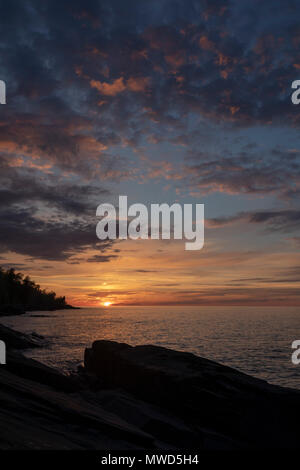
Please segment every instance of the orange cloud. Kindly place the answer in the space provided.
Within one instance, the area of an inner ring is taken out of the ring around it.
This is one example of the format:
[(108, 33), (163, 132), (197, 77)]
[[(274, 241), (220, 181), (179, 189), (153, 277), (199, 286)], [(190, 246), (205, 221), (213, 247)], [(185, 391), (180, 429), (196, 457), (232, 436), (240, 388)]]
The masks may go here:
[(149, 83), (149, 79), (146, 77), (130, 77), (125, 83), (123, 77), (119, 77), (121, 78), (116, 79), (111, 83), (103, 82), (92, 80), (90, 82), (91, 87), (96, 89), (104, 95), (109, 96), (114, 96), (126, 90), (137, 92), (143, 92), (147, 87)]
[(216, 61), (217, 65), (222, 66), (226, 66), (230, 61), (230, 57), (229, 57), (225, 55), (220, 52), (218, 52)]
[(185, 53), (182, 51), (177, 51), (170, 53), (165, 56), (165, 59), (167, 63), (176, 68), (182, 66), (185, 62)]
[(229, 75), (229, 72), (228, 71), (224, 69), (224, 70), (221, 71), (220, 74), (222, 78), (227, 79)]
[(201, 48), (205, 50), (209, 50), (213, 51), (214, 50), (214, 46), (213, 42), (209, 40), (207, 36), (203, 35), (199, 40), (199, 44)]
[(119, 93), (125, 90), (126, 88), (125, 84), (124, 83), (123, 77), (114, 80), (111, 84), (106, 82), (102, 82), (94, 80), (91, 80), (90, 83), (91, 87), (96, 89), (102, 93), (103, 94), (109, 96), (114, 96)]
[(145, 91), (149, 83), (149, 79), (146, 77), (132, 77), (128, 79), (127, 83), (127, 87), (130, 91), (139, 92)]
[(238, 106), (231, 106), (230, 109), (231, 114), (234, 115), (239, 111), (240, 107)]

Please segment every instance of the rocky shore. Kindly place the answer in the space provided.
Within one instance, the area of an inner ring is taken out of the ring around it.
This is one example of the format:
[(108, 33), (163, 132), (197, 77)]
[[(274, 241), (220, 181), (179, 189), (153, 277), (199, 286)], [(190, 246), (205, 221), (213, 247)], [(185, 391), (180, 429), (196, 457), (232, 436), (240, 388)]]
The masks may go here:
[(7, 365), (0, 365), (0, 449), (97, 449), (101, 450), (160, 449), (195, 449), (199, 450), (297, 448), (300, 435), (298, 420), (300, 416), (300, 392), (275, 386), (232, 369), (194, 355), (154, 346), (132, 346), (109, 341), (97, 341), (85, 351), (84, 366), (73, 376), (65, 376), (58, 371), (22, 355), (21, 350), (32, 347), (43, 347), (46, 341), (38, 335), (23, 335), (0, 325), (0, 338), (7, 344)]

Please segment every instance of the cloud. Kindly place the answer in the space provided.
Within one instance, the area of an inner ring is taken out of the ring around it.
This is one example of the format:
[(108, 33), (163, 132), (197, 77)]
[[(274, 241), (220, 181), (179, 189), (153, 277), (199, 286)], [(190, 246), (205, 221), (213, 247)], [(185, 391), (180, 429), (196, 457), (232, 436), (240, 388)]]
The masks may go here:
[(102, 94), (106, 96), (115, 96), (119, 93), (123, 92), (127, 90), (134, 92), (144, 92), (147, 88), (150, 80), (146, 77), (130, 77), (125, 83), (123, 77), (121, 77), (112, 81), (112, 83), (103, 82), (92, 80), (90, 82), (91, 87), (96, 89)]
[(119, 77), (121, 78), (116, 79), (110, 84), (105, 82), (101, 83), (100, 81), (92, 80), (91, 79), (90, 85), (91, 83), (91, 87), (95, 88), (104, 95), (110, 96), (114, 96), (117, 94), (126, 90), (126, 85), (125, 87), (123, 77)]
[(108, 255), (95, 255), (87, 259), (87, 262), (99, 263), (108, 262), (112, 260), (113, 259), (117, 258), (117, 255), (114, 255), (110, 254)]
[[(187, 115), (192, 114), (216, 123), (229, 123), (237, 127), (280, 122), (292, 127), (299, 124), (299, 114), (290, 101), (290, 83), (294, 79), (299, 30), (292, 8), (288, 8), (283, 0), (279, 1), (282, 21), (274, 26), (268, 16), (259, 15), (268, 7), (253, 5), (241, 6), (236, 2), (189, 2), (188, 7), (182, 3), (166, 0), (152, 8), (137, 1), (131, 1), (130, 14), (118, 0), (112, 5), (107, 1), (73, 2), (72, 7), (64, 0), (59, 9), (48, 0), (42, 6), (30, 1), (21, 7), (11, 8), (3, 5), (0, 21), (5, 32), (3, 42), (4, 53), (0, 55), (1, 72), (9, 84), (10, 96), (0, 128), (0, 149), (12, 153), (25, 153), (42, 163), (47, 162), (69, 171), (91, 175), (94, 167), (101, 166), (101, 155), (112, 146), (132, 142), (153, 135), (153, 123), (159, 123), (154, 132), (168, 141), (170, 128), (182, 130), (183, 139), (187, 140)], [(115, 159), (108, 151), (103, 158), (113, 163)], [(7, 21), (18, 34), (12, 35), (7, 28)], [(243, 18), (247, 14), (242, 27), (235, 17)], [(26, 29), (22, 23), (22, 18), (26, 18)], [(260, 19), (260, 27), (252, 28)], [(97, 99), (100, 92), (104, 99)], [(99, 175), (105, 176), (99, 168)]]
[(137, 92), (144, 92), (147, 88), (149, 84), (149, 78), (145, 77), (130, 77), (127, 81), (127, 87), (130, 91)]
[(300, 236), (298, 237), (292, 237), (288, 239), (288, 241), (292, 241), (292, 242), (295, 246), (300, 248)]
[[(300, 33), (296, 6), (285, 1), (245, 2), (216, 0), (183, 2), (171, 0), (148, 2), (95, 0), (81, 1), (41, 2), (12, 0), (0, 4), (0, 22), (2, 33), (0, 61), (1, 78), (8, 83), (8, 104), (1, 108), (0, 127), (0, 188), (3, 235), (1, 239), (2, 248), (46, 259), (70, 259), (73, 253), (94, 246), (94, 225), (87, 216), (99, 196), (110, 194), (119, 189), (114, 183), (167, 179), (174, 191), (188, 190), (192, 194), (220, 192), (235, 195), (272, 196), (297, 203), (300, 193), (300, 173), (299, 152), (289, 152), (290, 135), (297, 136), (300, 119), (299, 109), (290, 102), (290, 85), (298, 73), (296, 58), (300, 43)], [(297, 211), (265, 211), (258, 213), (208, 221), (214, 227), (244, 222), (283, 232), (298, 230)], [(253, 130), (253, 141), (263, 141), (260, 149), (242, 149), (238, 137), (245, 130)], [(272, 141), (279, 125), (287, 148), (275, 148)], [(266, 129), (273, 127), (274, 135), (267, 134)]]
[(300, 161), (297, 153), (292, 153), (287, 150), (269, 149), (263, 156), (257, 149), (251, 152), (243, 151), (234, 155), (232, 151), (226, 156), (220, 155), (217, 159), (217, 155), (203, 154), (201, 151), (193, 154), (192, 163), (186, 163), (181, 173), (182, 185), (188, 186), (191, 190), (198, 191), (204, 194), (215, 192), (224, 192), (230, 194), (254, 194), (258, 195), (275, 194), (282, 199), (296, 199), (299, 195), (300, 173)]
[(73, 183), (65, 179), (60, 180), (52, 174), (46, 175), (34, 169), (3, 167), (0, 177), (0, 207), (6, 208), (26, 205), (30, 204), (34, 207), (38, 207), (44, 210), (46, 206), (48, 214), (55, 209), (59, 210), (61, 214), (66, 217), (73, 215), (84, 217), (96, 208), (102, 200), (110, 195), (110, 191), (100, 185), (96, 186), (79, 182)]
[[(271, 231), (287, 232), (298, 231), (300, 228), (300, 210), (282, 210), (276, 211), (242, 212), (232, 216), (226, 217), (214, 218), (207, 220), (207, 228), (218, 228), (223, 227), (237, 223), (244, 223), (262, 225), (266, 226), (267, 229)], [(295, 239), (297, 242), (297, 237)]]
[(16, 209), (10, 212), (4, 209), (0, 211), (0, 247), (2, 252), (7, 252), (9, 251), (36, 258), (52, 261), (66, 261), (88, 249), (98, 249), (102, 252), (110, 248), (113, 242), (109, 241), (105, 241), (101, 242), (96, 239), (95, 226), (92, 222), (88, 223), (78, 219), (64, 221), (54, 220), (46, 221), (42, 219), (28, 210), (22, 209)]
[(159, 271), (155, 270), (142, 269), (139, 269), (135, 270), (135, 272), (140, 273), (156, 273)]

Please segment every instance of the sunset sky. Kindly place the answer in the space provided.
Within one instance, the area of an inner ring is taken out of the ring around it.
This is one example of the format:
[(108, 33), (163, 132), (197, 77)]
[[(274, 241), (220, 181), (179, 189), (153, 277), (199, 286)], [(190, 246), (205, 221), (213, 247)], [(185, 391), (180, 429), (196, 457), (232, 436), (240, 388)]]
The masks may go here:
[[(0, 2), (1, 46), (0, 77), (7, 85), (7, 105), (0, 105), (0, 264), (28, 274), (42, 286), (55, 291), (74, 305), (98, 306), (110, 301), (114, 305), (300, 305), (300, 133), (300, 107), (291, 103), (291, 83), (300, 78), (300, 41), (299, 2), (292, 0), (240, 1), (208, 0), (126, 0), (20, 1)], [(184, 251), (184, 241), (150, 240), (100, 242), (96, 236), (96, 207), (103, 202), (117, 204), (119, 195), (128, 195), (128, 203), (205, 203), (205, 245), (201, 251)]]

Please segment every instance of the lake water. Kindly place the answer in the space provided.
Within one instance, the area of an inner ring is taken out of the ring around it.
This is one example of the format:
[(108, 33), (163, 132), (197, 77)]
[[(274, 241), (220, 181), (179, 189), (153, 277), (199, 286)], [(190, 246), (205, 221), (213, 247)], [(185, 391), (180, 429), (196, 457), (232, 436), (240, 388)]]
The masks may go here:
[(94, 340), (105, 339), (120, 341), (133, 345), (142, 344), (153, 344), (190, 352), (238, 369), (251, 375), (265, 379), (272, 383), (293, 387), (300, 389), (300, 366), (293, 365), (291, 361), (291, 344), (293, 340), (300, 339), (300, 312), (299, 307), (167, 307), (124, 307), (92, 308), (76, 310), (66, 310), (51, 312), (32, 312), (22, 316), (1, 318), (2, 323), (24, 332), (36, 332), (47, 337), (49, 341), (49, 347), (26, 352), (26, 355), (66, 371), (74, 370), (83, 360), (84, 348), (91, 345)]

